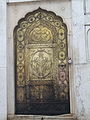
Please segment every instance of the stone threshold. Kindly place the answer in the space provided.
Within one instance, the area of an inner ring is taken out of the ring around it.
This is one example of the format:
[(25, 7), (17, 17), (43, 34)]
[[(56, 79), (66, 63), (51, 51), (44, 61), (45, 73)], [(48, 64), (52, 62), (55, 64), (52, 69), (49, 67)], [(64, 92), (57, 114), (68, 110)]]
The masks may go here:
[(37, 115), (8, 115), (8, 120), (77, 120), (75, 116), (76, 115), (70, 114), (66, 115), (63, 115), (51, 116)]

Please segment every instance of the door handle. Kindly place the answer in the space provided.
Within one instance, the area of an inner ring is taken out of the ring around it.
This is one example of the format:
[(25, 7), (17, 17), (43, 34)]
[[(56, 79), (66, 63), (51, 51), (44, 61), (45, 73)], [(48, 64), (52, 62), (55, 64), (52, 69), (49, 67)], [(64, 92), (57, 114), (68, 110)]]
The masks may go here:
[(72, 64), (73, 62), (71, 58), (68, 58), (68, 64)]

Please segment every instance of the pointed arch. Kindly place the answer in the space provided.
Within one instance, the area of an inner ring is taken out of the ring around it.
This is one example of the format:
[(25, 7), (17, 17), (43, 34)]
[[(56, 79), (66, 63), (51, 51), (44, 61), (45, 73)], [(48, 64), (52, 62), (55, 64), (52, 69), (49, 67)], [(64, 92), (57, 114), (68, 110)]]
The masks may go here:
[[(47, 80), (45, 79), (51, 80), (51, 76), (52, 76), (54, 80), (58, 76), (57, 80), (55, 80), (54, 81), (54, 86), (56, 93), (56, 99), (61, 100), (67, 101), (64, 109), (68, 106), (67, 110), (63, 112), (67, 113), (70, 111), (69, 104), (69, 94), (68, 71), (68, 65), (67, 60), (68, 56), (67, 39), (67, 27), (63, 20), (60, 16), (58, 16), (53, 12), (38, 8), (39, 9), (35, 10), (32, 12), (27, 13), (24, 18), (20, 19), (17, 26), (15, 27), (14, 32), (15, 53), (15, 74), (16, 102), (16, 113), (23, 113), (23, 112), (27, 107), (25, 106), (29, 105), (27, 103), (29, 97), (28, 85), (30, 85), (30, 79), (34, 80), (39, 78), (40, 79)], [(33, 51), (33, 55), (26, 49), (28, 48), (29, 49), (37, 47), (41, 49), (42, 49), (40, 46), (44, 47), (43, 53), (42, 54), (45, 54), (44, 58), (42, 58), (45, 65), (45, 59), (47, 59), (48, 64), (48, 69), (45, 74), (45, 70), (44, 69), (44, 73), (40, 72), (39, 69), (41, 70), (42, 69), (38, 68), (39, 73), (33, 69), (36, 69), (37, 64), (35, 62), (34, 64), (34, 68), (28, 67), (30, 63), (28, 62), (36, 61), (38, 55), (42, 53), (41, 52), (40, 50), (36, 50), (35, 53)], [(50, 67), (51, 69), (50, 63), (51, 65), (53, 60), (55, 63), (53, 66), (51, 71)], [(30, 69), (32, 69), (34, 75), (33, 76), (30, 72)], [(33, 59), (35, 60), (31, 60), (30, 55), (34, 56)], [(53, 53), (49, 52), (51, 51), (51, 48), (53, 48)], [(60, 89), (59, 90), (58, 92), (57, 87)], [(56, 87), (57, 83), (59, 85), (57, 86)], [(54, 71), (53, 69), (54, 67), (55, 69)], [(60, 90), (61, 91), (63, 92), (60, 93)], [(44, 49), (47, 48), (48, 50)], [(50, 74), (53, 73), (53, 75)], [(35, 77), (37, 76), (38, 78)], [(36, 57), (35, 55), (36, 53)], [(51, 64), (50, 62), (51, 60)], [(55, 65), (56, 63), (56, 67)], [(63, 85), (63, 89), (62, 87)]]

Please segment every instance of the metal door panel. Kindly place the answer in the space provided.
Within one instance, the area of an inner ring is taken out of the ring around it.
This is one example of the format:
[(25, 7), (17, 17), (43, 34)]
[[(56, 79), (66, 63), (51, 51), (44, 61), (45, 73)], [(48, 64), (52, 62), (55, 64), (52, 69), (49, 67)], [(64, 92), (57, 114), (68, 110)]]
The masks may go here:
[(67, 28), (63, 21), (61, 17), (57, 16), (56, 15), (55, 13), (48, 11), (47, 11), (40, 8), (28, 14), (24, 18), (20, 20), (14, 30), (15, 55), (15, 87), (16, 99), (15, 103), (16, 109), (16, 114), (39, 114), (50, 115), (65, 114), (70, 112), (69, 93), (69, 77), (68, 58), (68, 54), (67, 33)]

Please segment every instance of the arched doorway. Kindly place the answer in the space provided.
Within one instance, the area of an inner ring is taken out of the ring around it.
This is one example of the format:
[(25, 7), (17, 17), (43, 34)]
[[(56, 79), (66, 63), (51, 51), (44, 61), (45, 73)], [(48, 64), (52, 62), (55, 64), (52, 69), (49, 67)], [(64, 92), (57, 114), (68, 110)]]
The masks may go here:
[(24, 18), (20, 19), (17, 26), (15, 27), (14, 32), (15, 53), (15, 90), (16, 98), (15, 102), (16, 114), (27, 114), (48, 115), (52, 115), (65, 114), (70, 112), (70, 108), (69, 89), (69, 72), (68, 63), (67, 32), (67, 28), (65, 24), (63, 22), (62, 18), (58, 16), (54, 13), (50, 11), (48, 11), (44, 10), (40, 8), (36, 10), (27, 14)]

